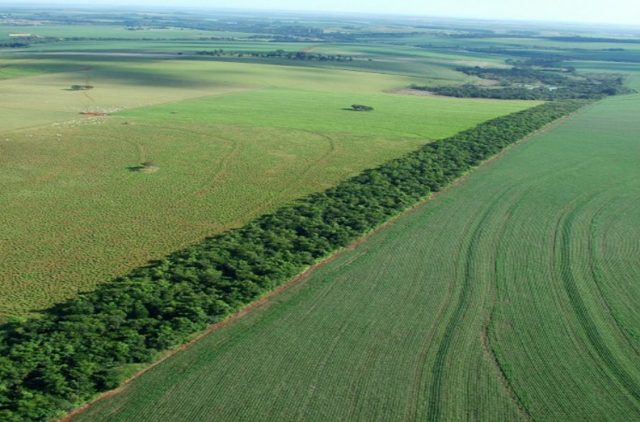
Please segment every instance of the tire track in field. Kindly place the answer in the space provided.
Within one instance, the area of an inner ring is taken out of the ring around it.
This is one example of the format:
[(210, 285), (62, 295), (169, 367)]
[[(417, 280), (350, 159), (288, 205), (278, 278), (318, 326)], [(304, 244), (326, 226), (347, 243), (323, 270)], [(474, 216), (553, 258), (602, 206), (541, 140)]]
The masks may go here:
[(471, 295), (473, 274), (473, 264), (476, 259), (478, 248), (484, 229), (485, 223), (493, 214), (494, 209), (499, 205), (500, 201), (507, 193), (509, 189), (504, 189), (492, 199), (491, 204), (484, 212), (473, 230), (469, 244), (466, 249), (466, 259), (461, 289), (454, 311), (447, 324), (431, 370), (432, 380), (429, 390), (429, 396), (427, 414), (427, 421), (438, 421), (442, 419), (442, 404), (443, 386), (445, 371), (445, 361), (453, 342), (457, 327), (461, 324), (471, 300)]
[(276, 199), (262, 202), (251, 210), (256, 214), (261, 214), (267, 212), (272, 209), (279, 196), (280, 200), (299, 186), (301, 180), (309, 175), (310, 172), (315, 169), (321, 164), (326, 163), (330, 157), (334, 156), (336, 149), (336, 145), (334, 139), (329, 136), (329, 135), (311, 131), (299, 129), (296, 129), (296, 131), (304, 132), (309, 134), (314, 135), (326, 140), (329, 146), (329, 150), (316, 159), (314, 162), (304, 168), (297, 176), (297, 183), (291, 183), (284, 186), (277, 193)]
[[(328, 161), (328, 159), (334, 155), (336, 151), (336, 144), (334, 139), (329, 135), (318, 132), (309, 131), (305, 130), (298, 130), (319, 137), (327, 142), (329, 147), (327, 152), (324, 153), (305, 168), (302, 171), (298, 176), (298, 179), (301, 180), (306, 177), (307, 177), (310, 172), (322, 164), (326, 164)], [(293, 186), (289, 185), (280, 191), (280, 195), (282, 195), (293, 190)]]
[[(237, 156), (241, 148), (241, 142), (227, 137), (216, 135), (212, 138), (231, 146), (231, 150), (221, 157), (218, 164), (218, 169), (211, 177), (210, 182), (194, 191), (187, 194), (181, 199), (188, 200), (193, 196), (198, 196), (202, 195), (210, 189), (211, 187), (216, 186), (216, 182), (225, 175), (228, 169), (230, 161)], [(201, 130), (187, 129), (180, 126), (164, 126), (160, 128), (169, 131), (178, 131), (182, 134), (185, 132), (189, 132), (200, 137), (208, 137), (210, 136), (208, 132)]]
[(130, 139), (124, 139), (124, 142), (128, 144), (134, 148), (136, 150), (137, 154), (137, 162), (139, 163), (143, 163), (147, 161), (148, 161), (148, 156), (145, 144), (141, 142), (129, 140)]
[(559, 267), (560, 276), (563, 286), (575, 315), (585, 334), (588, 341), (592, 346), (603, 363), (626, 391), (635, 399), (636, 409), (640, 413), (638, 406), (640, 402), (640, 386), (616, 358), (614, 354), (604, 340), (581, 295), (571, 268), (571, 238), (574, 220), (582, 208), (593, 200), (596, 194), (589, 196), (581, 203), (573, 207), (573, 209), (559, 218), (556, 226), (554, 238), (554, 255), (558, 261), (556, 267)]
[[(488, 318), (483, 325), (481, 333), (481, 343), (484, 351), (491, 366), (495, 372), (497, 380), (516, 407), (520, 415), (527, 420), (534, 420), (530, 412), (509, 378), (495, 351), (495, 347), (491, 341), (490, 331), (493, 329), (495, 321), (494, 317), (497, 310), (497, 292), (499, 289), (497, 282), (497, 277), (499, 272), (498, 261), (499, 248), (497, 246), (493, 258), (494, 264), (493, 283), (491, 283), (491, 307)], [(502, 223), (500, 228), (499, 233), (496, 237), (496, 245), (501, 245), (508, 225), (512, 218), (515, 210), (532, 189), (530, 185), (513, 203), (505, 212), (505, 218), (501, 219)]]
[[(412, 392), (412, 396), (408, 403), (405, 413), (405, 420), (410, 421), (419, 420), (419, 404), (420, 396), (423, 390), (423, 384), (425, 384), (425, 378), (424, 374), (426, 369), (428, 357), (431, 350), (435, 343), (434, 339), (437, 335), (437, 327), (430, 332), (428, 337), (424, 339), (423, 344), (418, 354), (418, 363), (413, 377), (412, 386), (408, 391)], [(452, 306), (454, 290), (453, 282), (448, 289), (444, 300), (433, 320), (438, 321), (444, 320), (447, 310)], [(469, 221), (462, 230), (461, 238), (465, 238), (469, 232), (472, 225)], [(442, 193), (440, 192), (435, 195)]]
[[(494, 369), (499, 382), (518, 409), (522, 417), (527, 420), (534, 420), (534, 419), (529, 409), (509, 377), (497, 353), (498, 348), (497, 344), (492, 343), (490, 334), (495, 324), (495, 316), (497, 309), (496, 295), (499, 288), (497, 281), (497, 276), (499, 272), (498, 265), (498, 252), (496, 248), (496, 254), (494, 257), (494, 293), (492, 296), (491, 308), (488, 319), (483, 327), (483, 332), (481, 333), (483, 349), (487, 355), (490, 364)], [(556, 173), (537, 179), (536, 185), (530, 185), (519, 196), (515, 202), (505, 211), (506, 219), (500, 230), (498, 238), (498, 244), (500, 244), (506, 230), (508, 221), (512, 218), (514, 212), (524, 198), (528, 196), (529, 192), (537, 186), (543, 186), (558, 177)], [(564, 168), (562, 174), (584, 167), (583, 162), (575, 166)]]
[[(231, 149), (228, 153), (221, 157), (218, 167), (218, 169), (211, 178), (210, 182), (206, 185), (188, 195), (190, 196), (199, 196), (203, 195), (211, 189), (217, 186), (219, 181), (228, 173), (230, 162), (238, 156), (242, 146), (240, 141), (230, 139), (223, 137), (217, 136), (215, 138), (231, 145)], [(190, 198), (185, 197), (185, 200)]]
[(589, 241), (590, 263), (590, 270), (598, 295), (621, 336), (625, 340), (627, 344), (635, 353), (640, 358), (640, 351), (625, 328), (624, 325), (617, 316), (602, 289), (603, 280), (602, 269), (598, 263), (598, 251), (596, 245), (596, 218), (606, 209), (606, 204), (603, 204), (591, 218), (589, 221)]
[[(230, 161), (236, 157), (240, 151), (242, 145), (239, 141), (216, 135), (213, 137), (216, 141), (220, 141), (231, 146), (230, 151), (225, 154), (220, 158), (217, 171), (213, 174), (208, 182), (196, 190), (192, 192), (185, 193), (180, 199), (179, 203), (191, 200), (193, 197), (202, 196), (212, 188), (216, 186), (220, 179), (227, 173)], [(168, 132), (174, 132), (178, 131), (182, 134), (187, 132), (199, 137), (205, 137), (209, 136), (207, 132), (201, 131), (175, 126), (158, 126), (157, 129), (161, 129)], [(144, 143), (129, 140), (125, 140), (126, 143), (136, 148), (138, 155), (138, 162), (141, 163), (149, 160), (149, 155)]]
[[(327, 152), (326, 152), (316, 159), (309, 165), (304, 168), (298, 175), (298, 179), (301, 180), (305, 177), (307, 177), (310, 172), (316, 168), (321, 164), (326, 164), (329, 158), (335, 154), (336, 150), (336, 144), (334, 139), (330, 135), (312, 131), (297, 129), (301, 132), (307, 133), (313, 136), (317, 136), (327, 141), (329, 147)], [(284, 194), (292, 190), (293, 188), (290, 184), (280, 191), (280, 195)]]
[(630, 336), (623, 324), (616, 315), (614, 310), (607, 299), (602, 288), (603, 280), (602, 269), (597, 260), (598, 256), (596, 237), (596, 219), (606, 208), (608, 204), (604, 203), (591, 218), (589, 222), (589, 228), (588, 249), (590, 253), (589, 259), (590, 269), (590, 273), (595, 285), (598, 295), (622, 338), (624, 338), (627, 344), (635, 353), (640, 358), (640, 351)]
[(237, 156), (240, 151), (243, 143), (240, 141), (217, 135), (210, 136), (208, 132), (201, 130), (188, 129), (180, 126), (161, 126), (159, 128), (169, 132), (179, 132), (183, 134), (187, 132), (199, 137), (204, 138), (212, 137), (216, 141), (220, 141), (232, 148), (218, 160), (218, 168), (206, 183), (194, 191), (186, 193), (180, 197), (177, 203), (181, 203), (192, 200), (194, 197), (198, 197), (203, 195), (213, 187), (217, 186), (217, 182), (227, 173), (229, 167), (229, 163)]
[[(296, 410), (297, 415), (294, 420), (301, 421), (305, 421), (308, 414), (307, 409), (315, 395), (316, 389), (316, 385), (318, 381), (324, 374), (325, 368), (330, 362), (337, 349), (345, 336), (354, 319), (355, 315), (359, 314), (360, 308), (354, 305), (348, 314), (343, 316), (345, 317), (338, 328), (335, 332), (334, 336), (330, 344), (325, 345), (325, 350), (323, 358), (314, 367), (310, 374), (313, 373), (313, 377), (309, 379), (308, 390), (300, 405)], [(314, 303), (318, 303), (322, 300), (339, 284), (334, 281), (328, 288), (325, 294)], [(376, 283), (369, 283), (369, 285), (366, 297), (372, 297), (377, 288)], [(310, 315), (312, 312), (311, 310), (304, 313), (303, 319)], [(388, 256), (383, 258), (384, 262), (388, 261), (392, 257)]]

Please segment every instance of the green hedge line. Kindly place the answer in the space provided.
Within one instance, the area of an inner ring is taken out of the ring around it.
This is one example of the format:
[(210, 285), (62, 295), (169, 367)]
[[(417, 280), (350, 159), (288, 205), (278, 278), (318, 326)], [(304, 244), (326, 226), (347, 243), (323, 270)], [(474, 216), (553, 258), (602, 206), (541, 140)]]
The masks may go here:
[(532, 100), (551, 101), (569, 99), (600, 99), (608, 96), (625, 94), (633, 91), (616, 83), (605, 82), (598, 84), (585, 85), (580, 88), (572, 87), (560, 87), (552, 90), (546, 87), (526, 88), (509, 86), (501, 87), (484, 87), (471, 84), (467, 84), (459, 86), (447, 86), (429, 87), (412, 85), (412, 89), (431, 92), (438, 95), (461, 98), (472, 98)]
[(5, 324), (0, 330), (0, 420), (48, 420), (90, 399), (99, 392), (117, 387), (122, 367), (127, 364), (150, 362), (162, 351), (185, 341), (190, 335), (224, 318), (295, 276), (307, 267), (356, 239), (449, 183), (477, 164), (543, 126), (581, 107), (585, 102), (569, 101), (549, 103), (487, 122), (442, 141), (433, 142), (403, 157), (366, 171), (324, 192), (311, 195), (237, 229), (218, 235), (99, 287), (94, 291), (54, 307), (39, 318)]

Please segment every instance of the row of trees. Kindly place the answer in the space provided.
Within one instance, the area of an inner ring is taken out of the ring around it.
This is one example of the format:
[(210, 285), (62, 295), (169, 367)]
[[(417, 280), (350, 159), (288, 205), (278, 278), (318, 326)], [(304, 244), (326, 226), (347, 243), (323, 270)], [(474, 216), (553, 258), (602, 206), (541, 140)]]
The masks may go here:
[(118, 386), (123, 365), (150, 362), (162, 351), (182, 343), (192, 334), (240, 309), (338, 249), (343, 247), (433, 192), (437, 192), (468, 170), (507, 146), (558, 118), (579, 109), (585, 102), (569, 101), (549, 103), (487, 122), (447, 139), (431, 143), (403, 157), (366, 171), (324, 192), (314, 194), (262, 217), (241, 228), (218, 235), (99, 287), (94, 291), (57, 306), (37, 318), (7, 323), (0, 330), (0, 421), (48, 420), (90, 399), (98, 393)]
[(365, 105), (358, 104), (353, 104), (348, 110), (354, 111), (367, 112), (372, 111), (375, 109), (373, 107)]
[(199, 55), (218, 57), (231, 56), (241, 57), (246, 56), (258, 58), (279, 58), (291, 60), (300, 60), (333, 61), (343, 62), (348, 61), (353, 61), (353, 56), (314, 53), (301, 51), (290, 52), (280, 49), (267, 52), (228, 52), (221, 49), (199, 51), (195, 53)]
[[(488, 68), (476, 66), (474, 67), (460, 67), (456, 68), (457, 71), (484, 79), (499, 81), (503, 85), (509, 85), (517, 83), (525, 84), (526, 83), (539, 83), (556, 86), (566, 84), (572, 79), (575, 80), (588, 81), (587, 77), (580, 77), (574, 72), (570, 72), (560, 68), (556, 69), (541, 69), (522, 65), (509, 68)], [(569, 72), (572, 76), (567, 76)], [(546, 60), (552, 60), (551, 57)]]
[(576, 35), (578, 36), (554, 36), (544, 37), (544, 39), (555, 41), (574, 43), (578, 42), (583, 43), (613, 43), (636, 44), (640, 44), (640, 38), (620, 38), (598, 37), (587, 37)]
[(425, 90), (440, 95), (461, 98), (479, 98), (502, 99), (534, 100), (549, 101), (567, 99), (596, 99), (608, 96), (621, 94), (628, 91), (619, 87), (607, 85), (597, 87), (593, 86), (588, 90), (577, 91), (565, 88), (558, 88), (536, 87), (532, 88), (514, 87), (488, 88), (470, 84), (466, 84), (461, 86), (449, 86), (435, 87), (413, 86), (412, 89)]
[(25, 48), (30, 46), (30, 43), (26, 41), (10, 41), (8, 42), (0, 42), (0, 48)]

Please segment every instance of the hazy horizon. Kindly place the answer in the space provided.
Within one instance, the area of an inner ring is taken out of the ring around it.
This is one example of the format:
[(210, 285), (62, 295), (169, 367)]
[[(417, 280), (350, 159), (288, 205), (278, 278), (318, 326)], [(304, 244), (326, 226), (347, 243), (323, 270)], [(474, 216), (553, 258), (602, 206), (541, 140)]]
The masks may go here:
[(438, 1), (427, 4), (419, 0), (409, 0), (396, 5), (382, 0), (358, 0), (347, 2), (336, 0), (324, 0), (302, 3), (292, 0), (274, 0), (267, 2), (259, 0), (236, 0), (231, 7), (228, 2), (195, 0), (176, 1), (164, 0), (74, 0), (70, 1), (52, 0), (40, 0), (6, 1), (0, 0), (0, 7), (39, 6), (85, 6), (116, 7), (120, 6), (137, 7), (173, 7), (177, 9), (194, 8), (203, 8), (223, 10), (312, 12), (325, 13), (354, 13), (378, 15), (397, 15), (421, 17), (506, 20), (519, 20), (633, 26), (640, 27), (640, 3), (633, 0), (610, 0), (605, 9), (601, 0), (540, 0), (534, 3), (521, 4), (515, 5), (511, 0), (487, 0), (479, 4), (473, 0)]

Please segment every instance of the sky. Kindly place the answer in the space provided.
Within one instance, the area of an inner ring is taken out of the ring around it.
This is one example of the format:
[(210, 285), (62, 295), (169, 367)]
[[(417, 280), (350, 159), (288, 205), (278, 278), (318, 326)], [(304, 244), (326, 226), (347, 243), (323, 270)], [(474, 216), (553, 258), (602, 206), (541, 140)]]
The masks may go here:
[(372, 14), (394, 14), (424, 16), (490, 19), (505, 19), (594, 23), (603, 23), (640, 26), (640, 0), (395, 0), (218, 0), (38, 0), (0, 0), (0, 5), (5, 4), (63, 4), (74, 5), (83, 4), (108, 6), (121, 5), (192, 7), (225, 8), (263, 10), (315, 11), (330, 12), (356, 12)]

